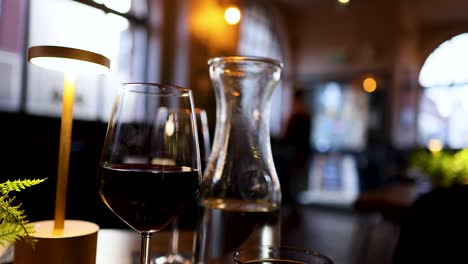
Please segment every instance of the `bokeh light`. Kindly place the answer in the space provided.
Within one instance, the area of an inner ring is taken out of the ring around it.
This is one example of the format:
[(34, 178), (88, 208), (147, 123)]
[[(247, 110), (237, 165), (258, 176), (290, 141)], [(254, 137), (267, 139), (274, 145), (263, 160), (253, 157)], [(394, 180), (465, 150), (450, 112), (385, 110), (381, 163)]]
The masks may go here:
[(225, 19), (227, 23), (233, 25), (237, 24), (240, 21), (241, 17), (241, 13), (240, 11), (237, 7), (233, 6), (232, 6), (227, 8), (224, 15), (225, 15)]
[(362, 85), (364, 90), (369, 93), (370, 93), (374, 92), (377, 88), (377, 84), (376, 80), (372, 77), (368, 77), (366, 78), (365, 78)]
[(428, 142), (427, 147), (429, 150), (430, 151), (434, 153), (436, 152), (440, 152), (443, 148), (443, 144), (441, 140), (439, 139), (430, 139)]

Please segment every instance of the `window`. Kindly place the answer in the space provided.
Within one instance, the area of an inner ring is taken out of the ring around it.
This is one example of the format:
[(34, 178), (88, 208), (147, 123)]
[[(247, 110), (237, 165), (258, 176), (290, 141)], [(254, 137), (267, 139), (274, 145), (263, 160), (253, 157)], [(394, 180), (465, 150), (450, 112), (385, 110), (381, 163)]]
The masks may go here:
[(27, 1), (23, 0), (8, 1), (0, 0), (0, 110), (5, 111), (19, 111), (21, 103), (21, 86), (23, 62), (24, 61), (23, 52), (23, 47), (25, 31), (25, 21)]
[[(0, 60), (7, 57), (3, 54), (7, 51), (10, 64), (26, 65), (26, 80), (23, 91), (20, 84), (10, 80), (7, 84), (13, 88), (6, 89), (6, 84), (0, 82), (0, 110), (23, 110), (28, 114), (52, 116), (57, 117), (61, 115), (63, 80), (63, 73), (44, 69), (25, 62), (26, 59), (22, 53), (24, 47), (43, 45), (63, 46), (83, 49), (102, 54), (111, 60), (111, 72), (105, 76), (83, 75), (78, 75), (76, 81), (74, 112), (74, 119), (106, 121), (109, 116), (115, 94), (121, 83), (126, 82), (146, 82), (148, 33), (147, 12), (148, 8), (146, 0), (29, 0), (29, 19), (23, 19), (27, 16), (4, 11), (12, 15), (8, 17), (0, 16), (0, 34), (5, 34), (2, 25), (8, 26), (2, 20), (14, 25), (29, 21), (27, 41), (20, 39), (18, 52), (5, 50), (0, 39)], [(18, 1), (0, 1), (0, 10), (4, 10), (5, 6), (13, 10), (10, 6)], [(19, 74), (11, 74), (7, 71), (1, 69), (0, 74), (15, 76)], [(25, 98), (23, 103), (19, 102), (21, 97)], [(22, 32), (13, 28), (13, 32)], [(13, 71), (19, 66), (12, 66)], [(1, 96), (7, 94), (8, 98)], [(13, 36), (7, 36), (11, 40)]]
[(369, 103), (369, 96), (361, 89), (356, 89), (350, 84), (342, 84), (334, 82), (329, 82), (318, 86), (312, 93), (313, 121), (312, 140), (314, 148), (320, 152), (324, 152), (338, 150), (363, 150), (366, 145), (366, 134), (368, 125)]
[(418, 120), (419, 134), (419, 143), (425, 146), (432, 139), (436, 139), (440, 140), (447, 146), (451, 148), (463, 148), (468, 147), (468, 125), (465, 120), (468, 115), (468, 79), (467, 69), (468, 64), (468, 32), (454, 37), (446, 41), (433, 51), (426, 60), (421, 70), (419, 77), (419, 82), (424, 88), (421, 98), (420, 105), (420, 112)]

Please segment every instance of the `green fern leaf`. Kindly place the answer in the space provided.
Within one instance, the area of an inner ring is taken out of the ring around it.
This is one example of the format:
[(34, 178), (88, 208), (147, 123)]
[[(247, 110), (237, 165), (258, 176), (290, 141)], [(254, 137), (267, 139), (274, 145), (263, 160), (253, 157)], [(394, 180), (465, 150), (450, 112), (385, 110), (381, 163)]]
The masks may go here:
[(25, 213), (20, 209), (20, 205), (13, 205), (12, 202), (15, 198), (9, 198), (6, 196), (2, 196), (0, 199), (0, 245), (5, 246), (8, 244), (13, 243), (18, 239), (24, 237), (28, 238), (30, 234), (33, 230), (32, 226), (28, 224)]
[(4, 183), (0, 183), (0, 189), (1, 193), (6, 194), (7, 194), (12, 191), (20, 192), (20, 191), (32, 186), (39, 184), (46, 180), (47, 179), (35, 179), (29, 180), (31, 179), (27, 179), (23, 180), (16, 180), (12, 181), (8, 180)]
[(17, 205), (13, 204), (15, 197), (9, 197), (9, 193), (13, 191), (19, 192), (29, 187), (42, 183), (46, 179), (37, 179), (29, 180), (23, 180), (7, 181), (0, 184), (0, 245), (5, 247), (21, 238), (25, 238), (26, 241), (33, 242), (29, 235), (34, 231), (33, 226), (28, 223), (25, 212), (21, 208), (21, 204)]

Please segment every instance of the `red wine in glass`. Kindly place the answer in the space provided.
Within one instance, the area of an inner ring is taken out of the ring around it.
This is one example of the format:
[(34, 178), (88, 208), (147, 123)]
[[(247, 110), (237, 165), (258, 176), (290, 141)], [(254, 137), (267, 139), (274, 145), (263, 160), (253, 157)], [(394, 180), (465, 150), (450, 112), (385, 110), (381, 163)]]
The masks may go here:
[(99, 193), (106, 205), (123, 221), (129, 226), (140, 233), (142, 237), (140, 260), (140, 264), (151, 264), (150, 244), (152, 234), (158, 231), (171, 222), (196, 200), (201, 179), (200, 162), (192, 93), (189, 89), (169, 85), (144, 83), (128, 83), (122, 85), (117, 94), (109, 121), (102, 153), (99, 172)]
[(114, 213), (131, 227), (137, 231), (142, 232), (155, 232), (161, 229), (171, 222), (176, 217), (180, 215), (187, 207), (191, 205), (196, 198), (199, 187), (199, 176), (198, 172), (186, 167), (163, 165), (139, 164), (115, 164), (103, 166), (100, 171), (101, 182), (100, 193), (103, 200)]

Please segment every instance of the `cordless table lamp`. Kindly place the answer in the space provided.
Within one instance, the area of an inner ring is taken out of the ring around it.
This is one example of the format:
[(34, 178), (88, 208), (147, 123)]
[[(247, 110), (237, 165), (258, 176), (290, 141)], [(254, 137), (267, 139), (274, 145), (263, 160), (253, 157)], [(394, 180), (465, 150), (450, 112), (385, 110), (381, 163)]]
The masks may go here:
[(64, 82), (62, 104), (61, 124), (56, 193), (54, 221), (43, 221), (32, 223), (35, 227), (36, 232), (31, 236), (37, 241), (33, 248), (23, 242), (16, 243), (15, 250), (14, 263), (95, 263), (97, 232), (99, 228), (96, 224), (84, 221), (72, 220), (65, 220), (65, 213), (71, 139), (75, 81), (75, 73), (84, 73), (100, 74), (110, 71), (110, 60), (104, 56), (90, 51), (66, 47), (52, 46), (35, 46), (29, 48), (28, 57), (29, 62), (35, 65), (52, 70), (64, 72)]

